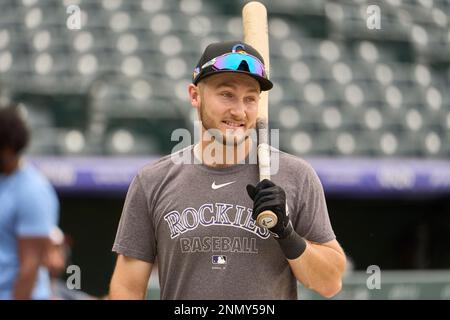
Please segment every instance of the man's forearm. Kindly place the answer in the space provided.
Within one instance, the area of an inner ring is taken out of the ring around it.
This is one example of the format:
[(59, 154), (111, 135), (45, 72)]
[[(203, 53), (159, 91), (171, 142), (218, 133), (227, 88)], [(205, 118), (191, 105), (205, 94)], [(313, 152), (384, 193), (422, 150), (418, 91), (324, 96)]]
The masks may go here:
[(108, 297), (108, 299), (113, 300), (142, 300), (146, 299), (147, 292), (144, 290), (140, 290), (132, 289), (120, 284), (113, 281), (112, 280), (110, 287), (110, 291)]
[(108, 298), (114, 300), (141, 300), (146, 299), (148, 283), (152, 270), (153, 264), (119, 254), (110, 284), (110, 289)]
[(306, 249), (300, 257), (288, 261), (295, 276), (299, 281), (307, 287), (316, 291), (321, 295), (329, 298), (335, 295), (340, 291), (342, 284), (342, 276), (345, 270), (346, 261), (345, 254), (327, 246), (312, 243), (308, 241)]
[(34, 289), (38, 271), (38, 267), (34, 268), (30, 268), (27, 270), (20, 269), (14, 285), (13, 299), (18, 300), (24, 300), (31, 299), (33, 289)]

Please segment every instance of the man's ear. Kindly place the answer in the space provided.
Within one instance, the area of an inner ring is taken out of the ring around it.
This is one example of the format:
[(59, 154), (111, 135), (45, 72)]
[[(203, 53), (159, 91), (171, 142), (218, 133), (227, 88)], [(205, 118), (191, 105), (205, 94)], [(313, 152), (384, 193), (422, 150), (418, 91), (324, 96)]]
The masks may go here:
[(190, 84), (188, 88), (189, 98), (190, 96), (191, 105), (195, 108), (199, 108), (201, 104), (201, 98), (200, 91), (200, 87), (193, 84)]

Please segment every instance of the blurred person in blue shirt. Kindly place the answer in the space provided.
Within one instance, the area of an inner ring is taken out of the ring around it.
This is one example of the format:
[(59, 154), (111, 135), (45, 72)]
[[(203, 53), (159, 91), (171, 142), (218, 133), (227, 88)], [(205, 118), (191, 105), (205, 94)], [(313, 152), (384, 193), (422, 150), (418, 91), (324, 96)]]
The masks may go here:
[(54, 226), (58, 224), (59, 206), (57, 195), (48, 180), (33, 167), (22, 160), (22, 154), (30, 138), (29, 131), (16, 106), (0, 107), (0, 299), (51, 299), (49, 272), (43, 264), (50, 243), (49, 236)]

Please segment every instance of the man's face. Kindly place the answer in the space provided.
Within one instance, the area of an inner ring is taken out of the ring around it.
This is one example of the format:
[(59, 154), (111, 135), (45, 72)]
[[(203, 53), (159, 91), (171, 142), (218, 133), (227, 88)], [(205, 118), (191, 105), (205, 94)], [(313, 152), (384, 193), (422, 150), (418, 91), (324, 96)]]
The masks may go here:
[[(193, 102), (191, 93), (191, 100), (194, 107), (198, 108), (199, 116), (203, 126), (206, 130), (215, 129), (220, 131), (224, 144), (231, 145), (237, 145), (243, 142), (250, 135), (249, 130), (255, 128), (260, 94), (260, 88), (259, 84), (255, 79), (245, 74), (229, 72), (214, 74), (201, 81), (197, 87), (199, 97), (197, 101)], [(190, 85), (194, 88), (196, 86)]]

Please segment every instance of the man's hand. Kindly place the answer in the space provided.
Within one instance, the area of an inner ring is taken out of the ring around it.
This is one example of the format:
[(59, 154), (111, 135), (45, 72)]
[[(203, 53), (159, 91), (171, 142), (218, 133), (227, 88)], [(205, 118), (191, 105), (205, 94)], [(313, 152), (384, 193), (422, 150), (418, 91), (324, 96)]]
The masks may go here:
[(285, 191), (280, 187), (276, 185), (270, 180), (264, 179), (255, 186), (249, 184), (246, 186), (247, 192), (254, 203), (252, 217), (255, 220), (260, 213), (267, 210), (271, 211), (277, 215), (278, 221), (276, 225), (268, 230), (274, 235), (274, 237), (282, 239), (286, 238), (293, 229), (286, 211), (286, 198)]
[(258, 215), (258, 214), (268, 209), (277, 215), (278, 221), (274, 227), (269, 229), (269, 230), (277, 240), (283, 252), (288, 259), (294, 259), (300, 256), (306, 248), (306, 241), (295, 232), (287, 212), (286, 199), (285, 191), (280, 187), (276, 185), (271, 180), (264, 179), (255, 186), (251, 185), (246, 186), (247, 191), (251, 199), (254, 200), (252, 217), (255, 221)]

